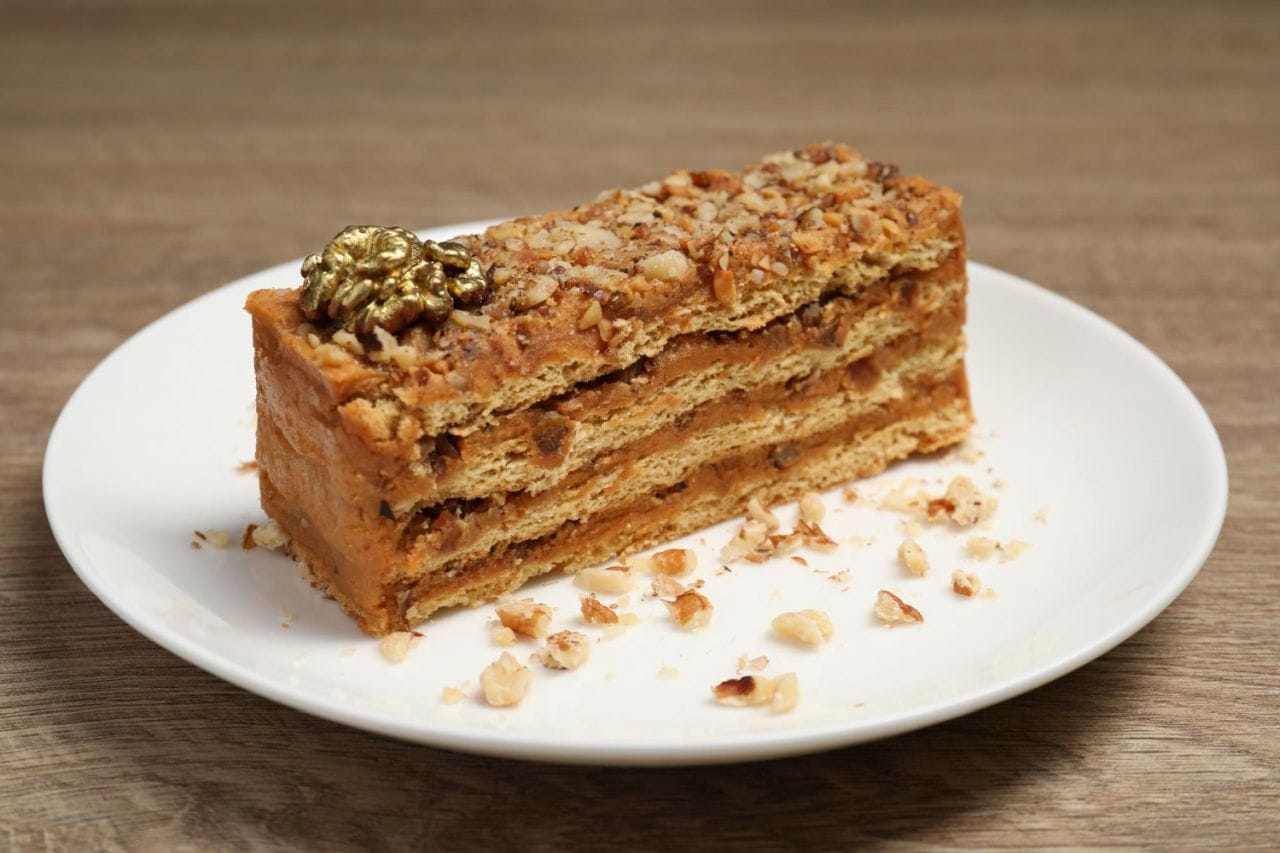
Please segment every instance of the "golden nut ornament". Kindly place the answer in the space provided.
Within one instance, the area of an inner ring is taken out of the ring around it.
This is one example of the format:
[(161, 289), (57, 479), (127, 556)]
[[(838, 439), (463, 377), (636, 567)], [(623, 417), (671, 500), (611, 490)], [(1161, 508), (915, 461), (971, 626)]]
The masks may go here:
[(458, 242), (421, 241), (404, 228), (361, 225), (347, 227), (334, 237), (321, 253), (308, 256), (301, 267), (304, 280), (300, 302), (304, 314), (310, 321), (338, 321), (350, 332), (369, 335), (378, 326), (393, 334), (420, 320), (434, 326), (446, 319), (455, 306), (470, 307), (480, 306), (489, 295), (489, 284), (479, 262)]

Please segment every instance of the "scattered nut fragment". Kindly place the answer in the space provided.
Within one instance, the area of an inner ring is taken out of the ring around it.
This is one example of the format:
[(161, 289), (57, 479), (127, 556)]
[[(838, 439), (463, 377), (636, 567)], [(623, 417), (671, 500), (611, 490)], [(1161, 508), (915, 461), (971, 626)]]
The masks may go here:
[(999, 547), (999, 543), (994, 538), (979, 536), (973, 536), (968, 539), (966, 543), (966, 551), (969, 556), (978, 559), (988, 559)]
[(462, 690), (451, 686), (447, 686), (442, 689), (440, 700), (443, 704), (451, 705), (460, 702), (465, 696)]
[(768, 656), (759, 656), (748, 659), (745, 654), (740, 656), (737, 662), (737, 673), (741, 674), (745, 672), (749, 669), (756, 671), (762, 671), (767, 668), (769, 661)]
[(908, 478), (896, 484), (888, 493), (883, 496), (877, 504), (877, 508), (912, 515), (922, 515), (926, 513), (930, 499), (928, 494), (920, 487), (920, 480)]
[(740, 677), (723, 681), (713, 687), (713, 693), (717, 701), (725, 705), (740, 706), (761, 705), (771, 701), (776, 690), (776, 683), (774, 679), (764, 676), (745, 675)]
[(770, 556), (773, 549), (767, 538), (768, 529), (764, 523), (752, 520), (743, 525), (736, 534), (722, 549), (721, 558), (724, 562), (731, 562), (744, 557), (754, 562), (762, 562)]
[(602, 603), (593, 595), (580, 596), (581, 611), (583, 618), (588, 624), (599, 625), (616, 624), (619, 620), (618, 614), (613, 610)]
[(1003, 544), (1000, 548), (1001, 554), (1000, 558), (1001, 562), (1009, 562), (1015, 560), (1031, 547), (1031, 543), (1021, 540), (1015, 539)]
[(1042, 507), (1037, 510), (1033, 516), (1033, 520), (1041, 524), (1048, 524), (1048, 507)]
[(634, 579), (628, 567), (618, 565), (605, 568), (589, 568), (580, 570), (575, 576), (575, 585), (588, 591), (605, 594), (621, 594), (634, 589)]
[(673, 679), (679, 676), (680, 672), (677, 668), (666, 666), (662, 666), (657, 673), (658, 677), (664, 679)]
[(290, 537), (279, 525), (275, 520), (269, 520), (266, 524), (255, 528), (252, 533), (253, 542), (259, 546), (271, 550), (281, 550), (290, 543)]
[(798, 677), (793, 671), (777, 677), (775, 685), (775, 690), (771, 703), (771, 711), (775, 713), (786, 713), (791, 711), (797, 706), (799, 699)]
[(496, 613), (502, 624), (516, 633), (532, 638), (538, 639), (546, 636), (552, 617), (552, 611), (546, 604), (535, 603), (531, 598), (504, 604), (496, 608)]
[(825, 553), (834, 552), (838, 546), (835, 540), (831, 539), (816, 523), (800, 520), (796, 527), (796, 533), (800, 535), (805, 545), (814, 550)]
[(928, 502), (927, 511), (930, 519), (936, 521), (943, 517), (949, 518), (957, 526), (970, 527), (987, 520), (994, 514), (998, 506), (998, 499), (980, 492), (969, 478), (957, 475), (948, 485), (944, 497), (932, 499)]
[(780, 522), (774, 513), (763, 505), (756, 496), (754, 496), (749, 499), (747, 506), (747, 513), (750, 518), (764, 525), (767, 531), (777, 530), (780, 526)]
[(503, 652), (498, 659), (483, 670), (480, 676), (480, 684), (486, 702), (491, 706), (500, 707), (514, 705), (523, 699), (532, 681), (532, 673), (529, 668), (522, 665), (508, 652)]
[(976, 594), (981, 588), (981, 584), (979, 578), (975, 575), (971, 573), (966, 573), (960, 570), (957, 570), (952, 573), (951, 578), (952, 588), (954, 592), (962, 596), (970, 597)]
[(696, 553), (689, 549), (668, 549), (651, 555), (650, 564), (654, 573), (662, 575), (682, 575), (694, 570), (697, 564)]
[(495, 645), (502, 647), (508, 647), (514, 645), (517, 640), (516, 632), (511, 628), (505, 625), (500, 624), (490, 627), (490, 638)]
[(558, 632), (547, 637), (545, 649), (540, 650), (539, 658), (544, 666), (548, 668), (573, 670), (581, 666), (589, 660), (591, 644), (586, 635), (573, 631), (566, 630)]
[(651, 590), (656, 597), (673, 600), (687, 590), (687, 587), (682, 583), (667, 575), (660, 575), (654, 579), (651, 585)]
[(899, 561), (908, 571), (917, 576), (924, 576), (930, 567), (926, 554), (920, 545), (912, 539), (906, 539), (900, 545), (897, 554)]
[(815, 525), (821, 522), (825, 516), (826, 506), (820, 495), (813, 492), (808, 492), (801, 499), (799, 503), (800, 518)]
[(206, 542), (211, 546), (218, 549), (225, 549), (231, 544), (231, 537), (228, 531), (222, 530), (209, 530), (203, 532), (199, 531), (195, 531), (195, 535), (201, 540)]
[(257, 529), (257, 525), (251, 523), (247, 525), (241, 539), (241, 548), (244, 550), (251, 550), (257, 547), (257, 543), (253, 540), (253, 532)]
[(847, 502), (854, 503), (858, 502), (862, 498), (859, 492), (856, 488), (850, 487), (844, 487), (841, 492), (843, 500)]
[(820, 645), (828, 641), (834, 634), (834, 626), (827, 614), (817, 610), (808, 609), (799, 611), (782, 613), (772, 620), (771, 626), (778, 635), (808, 645)]
[(694, 630), (702, 628), (709, 624), (713, 611), (713, 607), (710, 601), (696, 590), (686, 590), (671, 601), (663, 601), (677, 623), (687, 630)]
[(906, 624), (923, 622), (923, 616), (917, 609), (907, 604), (897, 596), (886, 590), (879, 590), (873, 612), (886, 625)]
[(379, 650), (384, 658), (392, 663), (402, 662), (407, 656), (416, 639), (416, 635), (409, 631), (398, 631), (384, 636), (379, 642)]

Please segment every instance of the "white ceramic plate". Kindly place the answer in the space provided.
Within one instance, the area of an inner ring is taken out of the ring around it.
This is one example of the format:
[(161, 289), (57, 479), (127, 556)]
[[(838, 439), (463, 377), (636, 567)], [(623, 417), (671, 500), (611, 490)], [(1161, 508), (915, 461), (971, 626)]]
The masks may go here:
[[(963, 532), (931, 526), (919, 539), (934, 565), (927, 578), (908, 577), (895, 561), (903, 516), (828, 494), (826, 530), (843, 544), (833, 555), (806, 553), (808, 569), (786, 558), (717, 575), (717, 551), (735, 528), (724, 524), (683, 541), (699, 553), (699, 576), (716, 609), (711, 627), (694, 634), (675, 629), (660, 602), (635, 592), (625, 607), (641, 621), (615, 638), (582, 625), (571, 578), (536, 581), (527, 593), (558, 608), (555, 625), (589, 632), (596, 641), (591, 662), (576, 672), (536, 669), (533, 686), (522, 705), (500, 711), (477, 701), (478, 672), (500, 654), (488, 637), (489, 608), (447, 613), (431, 621), (407, 661), (394, 666), (339, 611), (298, 577), (290, 560), (265, 550), (190, 548), (193, 530), (225, 529), (237, 540), (248, 523), (262, 521), (254, 478), (235, 469), (253, 456), (253, 385), (249, 321), (241, 306), (252, 289), (295, 286), (299, 264), (293, 261), (225, 286), (163, 317), (126, 342), (93, 371), (68, 402), (48, 442), (43, 490), (52, 530), (74, 570), (102, 601), (138, 631), (183, 658), (245, 689), (315, 715), (406, 740), (485, 754), (582, 763), (685, 764), (746, 760), (821, 750), (893, 735), (961, 715), (1027, 691), (1096, 658), (1147, 624), (1185, 588), (1210, 553), (1224, 517), (1228, 481), (1222, 448), (1204, 409), (1168, 367), (1117, 327), (1061, 297), (1005, 273), (971, 263), (970, 378), (979, 423), (974, 444), (984, 454), (910, 462), (858, 485), (863, 494), (878, 495), (905, 477), (924, 477), (933, 490), (959, 472), (992, 489), (1002, 503), (987, 537), (1030, 541), (1032, 548), (1014, 562), (966, 560)], [(802, 700), (791, 714), (716, 705), (709, 688), (734, 675), (740, 655), (769, 657), (768, 673), (797, 672)], [(838, 629), (832, 642), (821, 648), (797, 648), (770, 635), (773, 615), (802, 607), (827, 610)], [(885, 587), (923, 611), (924, 624), (885, 630), (871, 616), (874, 597)], [(960, 598), (949, 587), (953, 568), (975, 572), (996, 597)], [(443, 687), (465, 685), (466, 699), (451, 706), (440, 701)], [(425, 233), (437, 239), (483, 227), (474, 222)], [(524, 660), (534, 647), (523, 643), (512, 650)], [(788, 526), (794, 506), (779, 511)], [(847, 583), (830, 579), (847, 568)]]

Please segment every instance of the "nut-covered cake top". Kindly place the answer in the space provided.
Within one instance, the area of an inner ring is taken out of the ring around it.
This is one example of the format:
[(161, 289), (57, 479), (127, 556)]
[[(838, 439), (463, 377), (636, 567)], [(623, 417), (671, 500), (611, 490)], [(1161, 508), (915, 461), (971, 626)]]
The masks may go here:
[(408, 414), (424, 434), (475, 429), (494, 413), (524, 407), (659, 351), (678, 334), (756, 328), (835, 289), (851, 292), (898, 269), (930, 269), (964, 245), (957, 194), (922, 178), (900, 175), (895, 166), (868, 161), (846, 145), (821, 144), (769, 156), (739, 172), (680, 170), (635, 190), (608, 190), (592, 202), (565, 211), (511, 220), (455, 242), (480, 265), (489, 285), (488, 299), (479, 306), (455, 305), (438, 326), (416, 322), (394, 336), (379, 328), (360, 336), (332, 324), (304, 322), (298, 291), (261, 292), (250, 297), (249, 310), (261, 321), (277, 326), (300, 357), (311, 360), (328, 382), (338, 406), (358, 398), (385, 419)]

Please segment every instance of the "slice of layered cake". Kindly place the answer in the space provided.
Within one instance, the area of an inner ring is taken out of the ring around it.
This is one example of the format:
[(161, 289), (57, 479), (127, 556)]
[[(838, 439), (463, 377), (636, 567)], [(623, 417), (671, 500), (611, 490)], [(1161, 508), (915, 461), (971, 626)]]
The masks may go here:
[(962, 355), (966, 288), (963, 233), (957, 193), (836, 144), (771, 155), (741, 171), (679, 171), (637, 190), (614, 190), (571, 210), (514, 220), (447, 244), (421, 240), (398, 228), (350, 227), (304, 265), (301, 289), (255, 292), (246, 306), (253, 316), (258, 394), (257, 456), (264, 510), (291, 536), (290, 548), (312, 576), (370, 635), (405, 629), (445, 606), (483, 603), (549, 570), (570, 571), (669, 540), (740, 513), (753, 495), (767, 505), (881, 470), (892, 461), (959, 442), (972, 424)]

